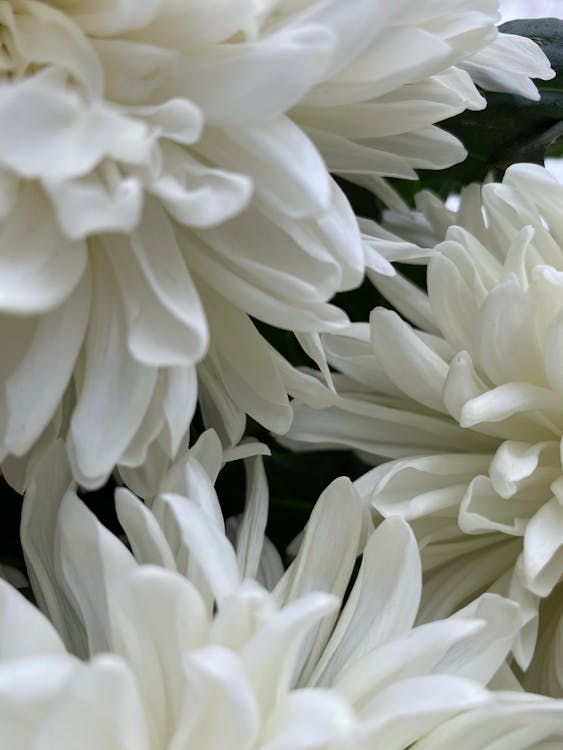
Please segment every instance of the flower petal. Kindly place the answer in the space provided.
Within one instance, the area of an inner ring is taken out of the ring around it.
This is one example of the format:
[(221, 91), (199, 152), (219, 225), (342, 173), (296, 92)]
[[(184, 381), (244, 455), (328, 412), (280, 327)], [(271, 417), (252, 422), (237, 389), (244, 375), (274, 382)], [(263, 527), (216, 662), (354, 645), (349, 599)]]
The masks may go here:
[(31, 314), (44, 312), (59, 306), (71, 293), (77, 285), (85, 270), (87, 257), (85, 242), (74, 242), (65, 238), (55, 222), (51, 208), (39, 188), (31, 182), (20, 186), (18, 198), (13, 210), (2, 222), (0, 228), (0, 310), (13, 314)]

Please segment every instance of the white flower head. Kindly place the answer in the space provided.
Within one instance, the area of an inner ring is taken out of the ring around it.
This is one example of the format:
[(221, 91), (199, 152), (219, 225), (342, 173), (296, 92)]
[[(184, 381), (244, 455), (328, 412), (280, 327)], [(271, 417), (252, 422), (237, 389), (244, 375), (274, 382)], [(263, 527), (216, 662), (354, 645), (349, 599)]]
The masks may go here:
[[(413, 534), (401, 519), (390, 519), (366, 539), (363, 505), (348, 480), (338, 479), (322, 495), (308, 525), (296, 558), (270, 594), (253, 579), (253, 567), (239, 560), (220, 528), (210, 502), (215, 451), (188, 457), (183, 476), (191, 482), (191, 497), (165, 492), (149, 509), (128, 493), (117, 502), (133, 554), (95, 519), (74, 493), (63, 445), (57, 444), (39, 463), (25, 501), (22, 538), (35, 593), (53, 626), (6, 583), (0, 582), (0, 740), (14, 750), (23, 750), (40, 741), (45, 750), (72, 748), (79, 729), (88, 728), (84, 748), (223, 750), (236, 741), (236, 748), (274, 750), (384, 747), (393, 750), (457, 747), (491, 750), (500, 736), (510, 735), (512, 750), (532, 750), (538, 741), (563, 741), (563, 702), (503, 689), (512, 684), (503, 664), (521, 620), (517, 604), (488, 593), (454, 618), (413, 628), (421, 587), (419, 554)], [(259, 551), (264, 536), (260, 523), (236, 547)], [(484, 689), (491, 681), (502, 687), (501, 691)], [(356, 575), (355, 566), (359, 552), (363, 557)], [(246, 510), (242, 524), (256, 512)]]
[[(560, 694), (563, 689), (561, 582), (563, 578), (563, 524), (562, 493), (563, 381), (561, 377), (563, 330), (563, 233), (561, 219), (563, 188), (544, 168), (533, 165), (510, 166), (502, 183), (467, 187), (456, 214), (427, 193), (419, 197), (420, 214), (404, 228), (409, 240), (433, 235), (444, 240), (430, 253), (427, 294), (400, 277), (376, 284), (413, 326), (390, 310), (379, 308), (372, 312), (370, 325), (356, 327), (346, 336), (326, 336), (328, 359), (346, 374), (340, 385), (343, 399), (338, 408), (323, 414), (304, 407), (300, 409), (292, 435), (299, 440), (324, 440), (394, 460), (377, 467), (359, 481), (358, 488), (384, 516), (399, 515), (412, 522), (424, 548), (423, 558), (428, 578), (423, 617), (444, 616), (476, 592), (493, 585), (523, 603), (529, 619), (515, 652), (522, 669), (529, 666), (536, 638), (539, 599), (550, 598), (543, 607), (537, 658), (524, 682), (534, 689)], [(395, 216), (393, 229), (400, 230), (400, 222)]]
[(360, 284), (365, 264), (384, 274), (393, 270), (377, 252), (364, 248), (351, 208), (327, 170), (368, 177), (383, 191), (382, 175), (413, 176), (416, 167), (439, 167), (463, 157), (462, 146), (432, 124), (465, 108), (484, 106), (469, 74), (457, 66), (480, 54), (474, 70), (512, 71), (511, 81), (525, 80), (520, 93), (530, 94), (528, 75), (552, 75), (542, 52), (514, 37), (503, 43), (514, 55), (497, 50), (494, 0), (389, 3), (368, 1), (252, 2), (248, 0), (222, 0), (218, 3), (116, 0), (82, 3), (12, 0), (1, 5), (0, 130), (0, 325), (4, 333), (0, 419), (0, 455), (7, 477), (21, 489), (27, 474), (15, 459), (57, 434), (65, 435), (74, 476), (86, 488), (102, 485), (116, 465), (138, 467), (151, 451), (175, 457), (199, 397), (206, 422), (217, 426), (225, 443), (236, 444), (243, 432), (246, 413), (279, 434), (289, 428), (295, 375), (259, 334), (251, 318), (296, 332), (309, 353), (318, 351), (318, 332), (339, 331), (348, 323), (344, 314), (328, 302), (336, 292)]

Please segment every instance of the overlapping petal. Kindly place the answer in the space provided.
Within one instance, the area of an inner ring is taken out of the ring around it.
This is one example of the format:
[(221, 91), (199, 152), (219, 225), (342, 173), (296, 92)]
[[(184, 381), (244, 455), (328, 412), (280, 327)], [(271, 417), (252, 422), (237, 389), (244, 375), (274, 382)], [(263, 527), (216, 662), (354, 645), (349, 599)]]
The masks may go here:
[[(356, 483), (359, 491), (384, 516), (398, 515), (411, 521), (422, 548), (426, 581), (421, 612), (424, 620), (447, 614), (485, 586), (510, 595), (524, 608), (527, 625), (514, 651), (523, 670), (529, 666), (538, 629), (538, 606), (540, 598), (555, 597), (563, 574), (561, 507), (561, 440), (563, 433), (563, 405), (560, 386), (559, 332), (563, 301), (560, 278), (563, 265), (560, 208), (563, 187), (540, 166), (523, 164), (509, 168), (502, 183), (466, 188), (456, 214), (426, 193), (418, 197), (419, 213), (403, 223), (394, 214), (386, 232), (395, 231), (396, 242), (437, 242), (428, 266), (428, 293), (416, 292), (397, 276), (375, 281), (378, 287), (413, 325), (389, 310), (377, 309), (371, 315), (369, 342), (366, 330), (322, 337), (328, 361), (346, 375), (335, 377), (341, 399), (324, 414), (306, 405), (298, 405), (289, 440), (354, 447), (375, 464), (383, 457), (394, 459), (371, 470)], [(560, 665), (560, 653), (551, 634), (561, 605), (545, 605), (551, 614), (539, 623), (539, 651), (545, 653), (544, 636), (552, 645), (552, 659)], [(551, 673), (543, 684), (535, 668), (534, 688), (561, 694)]]
[[(83, 3), (13, 0), (0, 8), (4, 51), (0, 87), (0, 325), (15, 327), (23, 315), (27, 327), (1, 375), (5, 417), (0, 428), (0, 451), (8, 478), (23, 490), (27, 470), (10, 471), (9, 466), (30, 464), (45, 431), (67, 437), (74, 478), (90, 489), (102, 485), (115, 467), (155, 466), (175, 458), (199, 397), (206, 426), (215, 426), (225, 444), (236, 445), (248, 415), (276, 433), (286, 432), (293, 416), (288, 397), (296, 392), (299, 376), (265, 341), (250, 318), (295, 332), (302, 343), (322, 332), (340, 332), (349, 320), (331, 301), (336, 292), (360, 285), (366, 265), (376, 274), (393, 274), (393, 269), (373, 243), (368, 246), (349, 205), (328, 170), (365, 182), (393, 201), (384, 176), (414, 177), (416, 167), (438, 168), (463, 158), (463, 146), (434, 124), (466, 108), (485, 104), (474, 83), (536, 96), (529, 75), (546, 78), (552, 74), (540, 49), (517, 37), (497, 37), (495, 3), (384, 2), (317, 0), (257, 4), (242, 0), (226, 0), (211, 11), (202, 2), (147, 2), (139, 12), (129, 0)], [(49, 372), (45, 398), (25, 400), (31, 370)], [(104, 386), (99, 385), (102, 372), (113, 370)], [(49, 351), (49, 336), (64, 342)], [(172, 419), (169, 400), (177, 399)]]
[[(191, 500), (178, 494), (166, 520), (157, 506), (173, 496), (158, 496), (150, 508), (123, 489), (117, 504), (134, 554), (99, 523), (73, 491), (64, 446), (55, 443), (39, 463), (26, 499), (22, 537), (34, 587), (47, 614), (60, 625), (67, 650), (81, 650), (85, 663), (70, 655), (46, 618), (8, 584), (0, 581), (0, 736), (22, 750), (38, 735), (49, 749), (70, 747), (79, 727), (89, 727), (88, 747), (225, 749), (235, 739), (242, 748), (338, 747), (354, 749), (383, 742), (396, 750), (428, 746), (428, 738), (457, 737), (483, 750), (493, 741), (495, 715), (505, 735), (519, 738), (521, 748), (533, 748), (535, 738), (563, 739), (562, 702), (518, 692), (490, 691), (485, 687), (504, 662), (523, 620), (517, 603), (489, 593), (449, 619), (413, 627), (420, 590), (420, 561), (416, 540), (406, 523), (398, 518), (386, 520), (374, 534), (351, 482), (338, 479), (320, 498), (295, 561), (271, 595), (254, 580), (241, 581), (242, 568), (236, 565), (229, 592), (208, 587), (194, 567), (179, 567), (192, 554), (202, 571), (225, 565), (226, 536), (219, 544), (220, 524), (210, 501), (217, 457), (217, 439), (209, 432), (164, 481), (167, 487), (191, 484)], [(239, 537), (259, 555), (264, 539), (261, 521)], [(253, 474), (248, 491), (256, 496), (244, 513), (255, 518), (255, 505), (264, 501), (264, 486)], [(194, 520), (193, 508), (200, 510), (199, 520), (178, 548), (178, 530)], [(334, 565), (332, 542), (341, 532), (342, 566)], [(341, 612), (337, 604), (350, 584), (352, 589)], [(359, 552), (363, 559), (356, 575), (353, 564)], [(206, 535), (218, 542), (203, 546)], [(45, 499), (48, 513), (37, 512)], [(484, 724), (474, 731), (479, 716)], [(469, 738), (461, 731), (467, 723)]]

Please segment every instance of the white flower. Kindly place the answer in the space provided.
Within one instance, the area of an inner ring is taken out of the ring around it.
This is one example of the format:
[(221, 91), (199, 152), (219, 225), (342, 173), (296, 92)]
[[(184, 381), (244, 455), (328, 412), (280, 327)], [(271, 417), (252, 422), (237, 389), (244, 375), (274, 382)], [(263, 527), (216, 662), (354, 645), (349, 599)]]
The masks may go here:
[(14, 0), (1, 5), (2, 48), (0, 98), (0, 325), (4, 331), (0, 449), (6, 475), (20, 489), (26, 482), (26, 463), (15, 460), (55, 434), (66, 436), (74, 477), (87, 488), (102, 484), (116, 465), (140, 467), (151, 451), (175, 457), (197, 401), (196, 366), (203, 417), (218, 428), (225, 442), (238, 443), (247, 413), (270, 429), (284, 433), (293, 417), (287, 394), (295, 392), (295, 375), (259, 334), (250, 317), (297, 332), (307, 352), (318, 352), (318, 332), (339, 330), (348, 323), (343, 313), (327, 302), (336, 292), (359, 284), (366, 263), (380, 272), (393, 273), (388, 263), (371, 249), (366, 255), (351, 208), (327, 171), (368, 172), (383, 190), (380, 175), (414, 176), (414, 166), (442, 166), (463, 157), (462, 147), (432, 123), (483, 102), (467, 73), (452, 65), (483, 54), (491, 67), (525, 74), (522, 93), (531, 93), (527, 75), (551, 75), (540, 49), (511, 37), (505, 44), (515, 51), (510, 59), (494, 52), (496, 2), (381, 3), (372, 0), (260, 3), (232, 0), (215, 3), (117, 0), (79, 3)]
[[(516, 165), (507, 170), (503, 183), (465, 189), (457, 215), (427, 194), (419, 196), (422, 213), (405, 227), (409, 240), (440, 235), (446, 239), (434, 249), (428, 268), (428, 295), (399, 277), (377, 285), (414, 326), (387, 309), (374, 310), (369, 326), (355, 326), (347, 336), (326, 336), (328, 359), (347, 376), (337, 383), (344, 398), (338, 408), (324, 413), (301, 407), (291, 434), (295, 439), (347, 445), (393, 461), (376, 468), (358, 482), (362, 491), (384, 516), (399, 515), (411, 522), (424, 547), (423, 561), (428, 574), (422, 618), (445, 616), (471, 595), (492, 585), (522, 602), (530, 618), (515, 651), (520, 667), (528, 667), (535, 645), (539, 599), (549, 597), (542, 611), (538, 656), (524, 682), (531, 689), (560, 694), (563, 690), (563, 623), (559, 583), (563, 578), (563, 530), (561, 445), (563, 434), (563, 381), (561, 375), (563, 331), (563, 226), (561, 215), (563, 188), (545, 169), (534, 165)], [(398, 231), (401, 223), (395, 216), (393, 227)]]
[[(389, 750), (458, 747), (492, 750), (499, 736), (511, 736), (511, 750), (535, 749), (540, 741), (557, 743), (563, 739), (563, 702), (503, 689), (511, 682), (503, 663), (520, 623), (517, 604), (487, 594), (454, 618), (413, 628), (421, 590), (419, 553), (412, 533), (401, 519), (388, 520), (365, 541), (362, 504), (348, 480), (337, 480), (322, 495), (308, 525), (297, 557), (271, 594), (252, 580), (252, 569), (236, 563), (234, 550), (219, 531), (209, 500), (212, 482), (205, 488), (203, 464), (192, 456), (188, 475), (201, 468), (191, 497), (163, 494), (151, 512), (130, 494), (121, 508), (128, 507), (126, 529), (135, 557), (95, 519), (74, 493), (61, 443), (49, 451), (38, 467), (25, 500), (22, 538), (36, 597), (58, 631), (10, 586), (0, 581), (0, 741), (12, 750), (73, 748), (84, 732), (84, 748), (220, 750), (228, 748), (280, 750), (384, 747)], [(256, 528), (247, 535), (246, 551), (261, 541), (262, 531)], [(504, 688), (498, 692), (483, 688), (491, 681)], [(83, 664), (65, 650), (65, 646), (87, 660)], [(354, 570), (358, 552), (364, 553), (356, 576)], [(199, 458), (215, 460), (203, 450)]]

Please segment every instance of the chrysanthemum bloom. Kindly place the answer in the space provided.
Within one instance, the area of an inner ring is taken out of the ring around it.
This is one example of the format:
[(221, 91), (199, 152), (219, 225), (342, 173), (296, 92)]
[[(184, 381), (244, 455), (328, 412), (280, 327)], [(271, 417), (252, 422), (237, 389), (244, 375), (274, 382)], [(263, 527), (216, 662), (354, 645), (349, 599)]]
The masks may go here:
[[(192, 456), (188, 474), (200, 470), (190, 498), (171, 493), (161, 495), (150, 510), (126, 492), (117, 502), (133, 554), (92, 516), (74, 493), (63, 449), (59, 444), (40, 464), (26, 496), (22, 536), (35, 593), (53, 626), (8, 584), (0, 583), (0, 742), (13, 750), (63, 750), (79, 746), (94, 750), (221, 750), (235, 746), (238, 750), (357, 749), (383, 747), (387, 750), (465, 748), (484, 750), (510, 738), (510, 750), (545, 747), (563, 741), (563, 702), (519, 692), (486, 690), (488, 682), (507, 687), (503, 663), (520, 621), (518, 606), (489, 593), (456, 617), (412, 628), (420, 594), (420, 561), (415, 539), (404, 521), (392, 518), (365, 541), (362, 503), (347, 480), (338, 480), (322, 495), (307, 528), (297, 557), (271, 594), (253, 579), (263, 537), (260, 525), (249, 524), (238, 546), (239, 561), (222, 531), (211, 498), (213, 488), (204, 465)], [(357, 553), (364, 553), (354, 582)], [(256, 512), (247, 508), (243, 526)], [(342, 609), (340, 602), (353, 582)]]
[[(256, 330), (249, 316), (298, 333), (314, 355), (317, 332), (339, 330), (347, 323), (343, 313), (327, 303), (335, 292), (359, 284), (366, 261), (358, 229), (348, 203), (326, 171), (412, 176), (414, 166), (439, 167), (463, 157), (463, 147), (431, 124), (468, 107), (484, 106), (468, 73), (451, 65), (468, 61), (478, 81), (492, 86), (510, 70), (511, 85), (528, 96), (536, 93), (527, 76), (550, 76), (545, 57), (531, 42), (514, 37), (495, 40), (496, 1), (386, 2), (259, 2), (224, 0), (220, 3), (115, 0), (81, 3), (14, 0), (1, 5), (0, 166), (0, 322), (3, 332), (0, 456), (9, 481), (22, 487), (26, 475), (12, 458), (26, 454), (42, 435), (65, 434), (74, 477), (87, 488), (102, 484), (116, 464), (141, 466), (150, 448), (174, 457), (196, 403), (196, 364), (203, 414), (233, 445), (240, 439), (247, 413), (277, 433), (288, 429), (292, 415), (287, 393), (292, 390), (291, 374)], [(370, 249), (367, 264), (389, 274), (390, 266)]]
[[(421, 195), (420, 206), (423, 211), (403, 231), (411, 241), (427, 241), (433, 236), (443, 236), (428, 266), (428, 295), (399, 277), (379, 285), (412, 326), (394, 312), (380, 308), (373, 311), (369, 326), (356, 326), (348, 336), (328, 336), (325, 341), (330, 361), (345, 374), (339, 384), (343, 399), (338, 409), (320, 412), (300, 407), (292, 434), (296, 439), (351, 446), (372, 455), (395, 460), (374, 469), (358, 482), (362, 492), (384, 516), (399, 515), (411, 522), (424, 547), (423, 562), (428, 576), (422, 618), (445, 616), (477, 592), (493, 585), (523, 603), (530, 619), (515, 651), (520, 666), (527, 669), (535, 645), (539, 599), (544, 599), (537, 656), (524, 682), (531, 688), (559, 695), (563, 690), (563, 627), (560, 583), (563, 576), (563, 476), (561, 456), (563, 429), (563, 226), (561, 215), (563, 188), (543, 167), (517, 164), (508, 170), (502, 184), (468, 187), (456, 215), (429, 195)], [(399, 232), (401, 222), (395, 218), (392, 226)]]

